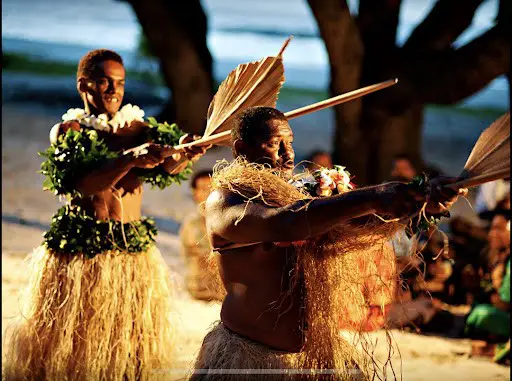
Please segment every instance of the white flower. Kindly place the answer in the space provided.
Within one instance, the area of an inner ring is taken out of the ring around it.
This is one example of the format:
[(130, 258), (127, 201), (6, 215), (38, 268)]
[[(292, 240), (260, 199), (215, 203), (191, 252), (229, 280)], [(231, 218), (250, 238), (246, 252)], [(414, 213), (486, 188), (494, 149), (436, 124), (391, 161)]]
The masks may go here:
[(141, 121), (141, 123), (144, 119), (144, 115), (145, 115), (144, 111), (137, 106), (135, 105), (127, 104), (121, 108), (120, 113), (122, 113), (126, 121), (130, 122), (135, 121)]
[(309, 175), (310, 176), (302, 177), (297, 179), (293, 179), (289, 181), (290, 184), (297, 188), (301, 188), (306, 186), (307, 185), (315, 185), (318, 183), (317, 182), (313, 176)]
[(127, 123), (127, 119), (123, 113), (119, 111), (114, 116), (110, 121), (109, 123), (113, 128), (113, 132), (116, 133), (118, 128), (124, 128), (124, 127)]
[(144, 122), (144, 111), (137, 106), (127, 104), (120, 109), (113, 117), (110, 121), (105, 113), (97, 116), (93, 115), (88, 115), (83, 109), (77, 108), (69, 109), (62, 117), (63, 121), (75, 120), (81, 124), (96, 130), (116, 133), (119, 128), (123, 128), (128, 125), (128, 126), (134, 121)]
[(95, 121), (96, 117), (92, 115), (91, 116), (87, 116), (78, 121), (87, 127), (93, 127), (93, 118)]
[(85, 110), (78, 108), (70, 108), (63, 116), (62, 114), (62, 119), (63, 121), (80, 120), (87, 116)]
[(319, 174), (319, 186), (324, 189), (332, 189), (336, 186), (333, 180), (330, 175), (329, 170), (321, 170)]
[(350, 183), (350, 178), (349, 174), (345, 171), (345, 167), (341, 167), (341, 168), (338, 172), (342, 175), (343, 181), (345, 184), (349, 185)]
[(93, 124), (93, 128), (96, 130), (110, 132), (111, 128), (110, 124), (109, 126), (108, 118), (106, 114), (101, 114), (94, 120)]

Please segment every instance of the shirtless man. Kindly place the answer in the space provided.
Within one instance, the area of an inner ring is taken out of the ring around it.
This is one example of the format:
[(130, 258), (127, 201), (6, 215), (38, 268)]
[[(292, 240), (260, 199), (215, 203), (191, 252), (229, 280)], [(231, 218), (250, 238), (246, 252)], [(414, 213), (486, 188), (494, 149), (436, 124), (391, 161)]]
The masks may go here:
[[(287, 311), (268, 307), (287, 292), (294, 266), (291, 249), (274, 243), (300, 241), (323, 234), (339, 224), (343, 224), (355, 218), (377, 213), (388, 216), (403, 217), (412, 214), (416, 205), (424, 199), (424, 195), (415, 193), (412, 186), (405, 183), (394, 182), (360, 189), (336, 196), (318, 199), (309, 203), (306, 209), (303, 201), (283, 207), (275, 208), (256, 202), (249, 203), (239, 195), (226, 189), (216, 190), (209, 196), (206, 205), (206, 221), (212, 247), (220, 253), (221, 274), (227, 293), (221, 312), (221, 326), (230, 332), (275, 351), (290, 353), (299, 353), (304, 345), (301, 288), (296, 286), (292, 291), (293, 301)], [(233, 153), (235, 157), (242, 155), (250, 162), (267, 164), (280, 171), (286, 177), (291, 177), (294, 167), (293, 133), (284, 115), (278, 110), (257, 106), (242, 113), (232, 127)], [(452, 204), (456, 198), (456, 192), (443, 196), (438, 186), (427, 209), (430, 213), (437, 214)], [(212, 364), (203, 360), (201, 353), (196, 363), (196, 369), (216, 368), (217, 363)], [(208, 335), (203, 344), (202, 353), (215, 347), (209, 346)], [(214, 353), (209, 353), (210, 359), (218, 356)], [(201, 379), (199, 370), (196, 374), (197, 379)]]
[[(53, 126), (50, 135), (52, 145), (47, 163), (56, 162), (61, 155), (75, 155), (76, 151), (68, 152), (69, 129), (81, 132), (82, 139), (94, 135), (93, 128), (110, 150), (119, 153), (117, 157), (82, 174), (73, 173), (67, 188), (57, 189), (58, 193), (67, 195), (69, 202), (54, 216), (50, 229), (45, 235), (45, 242), (32, 253), (31, 280), (25, 298), (27, 308), (20, 325), (14, 329), (8, 352), (5, 371), (6, 379), (140, 380), (156, 376), (151, 372), (171, 367), (173, 359), (172, 297), (167, 266), (154, 244), (156, 229), (153, 221), (141, 216), (142, 189), (141, 170), (162, 166), (169, 174), (176, 174), (183, 170), (190, 160), (196, 160), (207, 148), (192, 148), (184, 151), (187, 161), (178, 156), (166, 157), (159, 145), (151, 144), (137, 154), (123, 154), (124, 150), (143, 145), (146, 127), (141, 116), (130, 119), (119, 111), (124, 95), (125, 71), (121, 57), (117, 53), (107, 50), (93, 50), (81, 59), (77, 74), (77, 89), (89, 108), (81, 116)], [(86, 124), (103, 114), (107, 115), (103, 126)], [(92, 144), (84, 139), (83, 153), (88, 156)], [(56, 184), (53, 172), (46, 174), (52, 184)], [(118, 117), (123, 123), (105, 125)], [(184, 136), (181, 141), (192, 141), (194, 137)], [(54, 170), (65, 174), (68, 168)]]
[[(94, 171), (81, 178), (77, 184), (77, 188), (84, 197), (83, 206), (94, 211), (97, 219), (113, 219), (125, 222), (137, 220), (141, 218), (141, 206), (143, 189), (142, 182), (133, 169), (138, 168), (148, 169), (160, 165), (171, 174), (176, 174), (184, 170), (188, 163), (187, 159), (180, 161), (180, 154), (165, 158), (158, 144), (150, 144), (146, 154), (136, 156), (132, 155), (124, 155), (105, 166)], [(97, 50), (91, 52), (82, 59), (78, 67), (77, 80), (77, 88), (82, 98), (85, 96), (92, 115), (99, 115), (105, 113), (111, 118), (119, 111), (124, 95), (126, 74), (121, 57), (113, 52), (105, 50)], [(147, 126), (142, 122), (135, 121), (129, 126), (119, 129), (115, 134), (101, 133), (100, 137), (105, 140), (111, 150), (126, 150), (144, 144), (142, 132)], [(58, 135), (64, 133), (70, 128), (80, 130), (80, 125), (76, 120), (57, 124), (52, 130), (50, 136), (52, 142), (56, 140)], [(206, 147), (191, 147), (185, 150), (184, 155), (190, 160), (195, 161), (206, 152)], [(193, 137), (185, 135), (179, 143), (193, 141)]]

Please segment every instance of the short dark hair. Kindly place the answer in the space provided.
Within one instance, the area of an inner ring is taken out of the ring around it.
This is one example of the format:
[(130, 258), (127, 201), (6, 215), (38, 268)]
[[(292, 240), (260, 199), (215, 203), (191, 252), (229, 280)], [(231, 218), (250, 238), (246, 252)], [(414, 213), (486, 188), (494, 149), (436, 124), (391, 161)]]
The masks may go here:
[(331, 155), (329, 152), (322, 150), (316, 150), (312, 152), (311, 152), (307, 160), (309, 161), (313, 161), (314, 158), (320, 155), (325, 155), (331, 157)]
[(402, 160), (406, 160), (410, 163), (413, 164), (413, 161), (411, 156), (407, 154), (403, 153), (399, 154), (398, 154), (393, 157), (393, 161)]
[(97, 70), (99, 64), (105, 61), (110, 60), (120, 63), (122, 65), (124, 65), (121, 56), (115, 52), (111, 50), (105, 49), (97, 49), (89, 52), (81, 58), (78, 65), (77, 74), (77, 79), (82, 78), (80, 77), (90, 78), (93, 73)]
[(211, 177), (213, 173), (213, 171), (211, 170), (203, 170), (195, 173), (194, 174), (191, 179), (191, 184), (190, 182), (191, 189), (196, 189), (198, 180), (204, 177)]
[(250, 107), (239, 114), (235, 120), (231, 129), (231, 133), (232, 141), (241, 140), (245, 142), (253, 141), (257, 138), (262, 138), (261, 133), (262, 128), (265, 127), (268, 121), (277, 119), (278, 120), (287, 121), (285, 115), (280, 111), (271, 107), (255, 106), (257, 107)]

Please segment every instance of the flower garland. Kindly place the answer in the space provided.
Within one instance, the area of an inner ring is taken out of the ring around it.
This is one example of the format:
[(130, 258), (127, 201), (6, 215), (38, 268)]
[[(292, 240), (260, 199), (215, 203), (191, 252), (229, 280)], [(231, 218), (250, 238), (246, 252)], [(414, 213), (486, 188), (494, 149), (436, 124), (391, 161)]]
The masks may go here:
[[(71, 197), (82, 197), (75, 185), (76, 179), (88, 172), (100, 167), (109, 160), (117, 159), (122, 154), (110, 150), (104, 140), (100, 139), (97, 131), (115, 131), (134, 120), (140, 120), (144, 112), (136, 106), (127, 105), (120, 110), (109, 123), (113, 124), (104, 125), (105, 113), (99, 116), (87, 115), (82, 109), (70, 109), (63, 117), (63, 121), (76, 120), (85, 127), (91, 127), (92, 129), (82, 128), (79, 132), (70, 129), (58, 137), (56, 142), (52, 143), (46, 151), (38, 154), (46, 158), (41, 167), (41, 172), (46, 178), (43, 183), (43, 189), (52, 191), (55, 195), (67, 195)], [(153, 143), (169, 145), (177, 145), (184, 132), (180, 130), (176, 124), (158, 123), (155, 118), (149, 117), (148, 122), (148, 128), (144, 130), (145, 140)], [(152, 188), (164, 189), (172, 184), (186, 180), (191, 173), (191, 162), (183, 171), (177, 174), (170, 174), (159, 166), (151, 169), (136, 169), (137, 173), (143, 182), (150, 184)], [(119, 124), (121, 120), (125, 120), (126, 124)]]
[(157, 230), (153, 219), (144, 217), (139, 220), (124, 224), (116, 220), (104, 221), (98, 220), (89, 214), (81, 207), (77, 205), (67, 205), (60, 208), (57, 213), (53, 216), (50, 228), (44, 235), (44, 243), (47, 248), (58, 254), (83, 254), (92, 259), (95, 255), (108, 251), (113, 251), (133, 253), (146, 252), (155, 241)]
[(134, 121), (139, 121), (143, 123), (145, 112), (136, 105), (126, 104), (109, 120), (108, 116), (104, 113), (97, 116), (86, 113), (85, 109), (75, 108), (69, 109), (62, 117), (63, 122), (71, 121), (75, 121), (84, 126), (92, 128), (96, 130), (111, 133), (116, 133), (118, 130), (130, 125)]
[(76, 189), (75, 180), (89, 171), (101, 166), (109, 160), (119, 157), (119, 154), (110, 150), (95, 130), (85, 130), (77, 131), (70, 129), (64, 134), (59, 136), (57, 142), (51, 144), (49, 148), (44, 152), (38, 153), (47, 159), (41, 165), (41, 173), (46, 177), (43, 183), (43, 189), (51, 191), (56, 195), (67, 195), (71, 197), (81, 197), (80, 192)]
[[(147, 121), (149, 127), (146, 131), (147, 137), (147, 141), (159, 144), (173, 146), (178, 145), (180, 139), (184, 134), (184, 132), (178, 128), (177, 124), (174, 123), (170, 125), (166, 122), (160, 124), (154, 117), (149, 117)], [(164, 189), (175, 182), (179, 184), (183, 181), (187, 179), (192, 172), (192, 163), (189, 162), (186, 168), (181, 172), (175, 175), (171, 175), (159, 166), (151, 169), (139, 170), (138, 173), (140, 178), (146, 183), (150, 184), (152, 188)]]
[(335, 165), (332, 169), (324, 168), (315, 171), (303, 177), (292, 180), (292, 185), (298, 188), (302, 188), (313, 197), (327, 197), (336, 194), (342, 194), (355, 188), (355, 184), (351, 183), (351, 176), (344, 166)]

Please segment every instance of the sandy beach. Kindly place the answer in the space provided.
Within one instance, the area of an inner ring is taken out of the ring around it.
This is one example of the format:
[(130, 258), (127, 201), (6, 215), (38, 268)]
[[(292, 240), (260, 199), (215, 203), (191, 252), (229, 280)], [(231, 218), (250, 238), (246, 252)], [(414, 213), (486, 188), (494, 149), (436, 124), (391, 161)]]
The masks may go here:
[[(43, 233), (48, 226), (52, 215), (59, 206), (59, 202), (52, 194), (41, 190), (42, 176), (37, 173), (42, 159), (35, 153), (48, 147), (48, 132), (52, 125), (58, 121), (58, 117), (33, 109), (25, 109), (15, 105), (3, 105), (2, 110), (2, 193), (2, 348), (9, 344), (4, 341), (6, 329), (19, 310), (19, 291), (27, 282), (25, 258), (30, 251), (41, 243)], [(175, 304), (178, 322), (176, 328), (176, 345), (178, 353), (175, 370), (169, 374), (169, 379), (183, 379), (201, 345), (201, 341), (211, 325), (219, 318), (220, 305), (213, 303), (209, 304), (192, 300), (183, 289), (184, 264), (180, 256), (177, 232), (181, 221), (194, 207), (188, 186), (185, 182), (180, 186), (174, 186), (164, 191), (145, 189), (144, 214), (154, 216), (160, 228), (157, 244), (165, 258), (176, 284)], [(405, 380), (509, 380), (509, 368), (493, 364), (488, 360), (469, 358), (471, 344), (469, 340), (453, 340), (397, 331), (392, 331), (399, 349), (393, 356), (397, 378)], [(196, 168), (212, 167), (216, 160), (230, 157), (229, 149), (218, 149), (210, 152), (197, 164)], [(377, 332), (371, 336), (377, 343), (376, 354), (380, 360), (387, 358), (385, 332)], [(455, 208), (462, 214), (470, 207), (463, 203)], [(394, 378), (393, 374), (388, 374), (389, 380)]]

